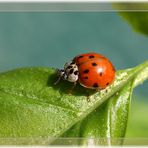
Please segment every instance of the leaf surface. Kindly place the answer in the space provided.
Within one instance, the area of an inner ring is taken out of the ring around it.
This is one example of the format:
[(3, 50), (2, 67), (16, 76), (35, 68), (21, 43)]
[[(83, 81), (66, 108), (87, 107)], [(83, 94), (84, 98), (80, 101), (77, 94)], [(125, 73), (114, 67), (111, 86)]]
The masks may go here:
[[(96, 92), (92, 90), (88, 90), (90, 95), (91, 93), (90, 102), (88, 102), (86, 94), (86, 89), (79, 85), (78, 84), (70, 96), (67, 92), (73, 86), (69, 82), (61, 81), (58, 85), (54, 86), (54, 82), (56, 81), (57, 77), (56, 71), (54, 69), (46, 68), (23, 68), (10, 71), (6, 72), (0, 74), (0, 137), (10, 137), (29, 137), (33, 138), (40, 137), (59, 137), (71, 128), (72, 126), (81, 121), (89, 115), (98, 108), (101, 104), (105, 102), (118, 91), (128, 83), (135, 78), (137, 74), (144, 70), (148, 65), (148, 61), (136, 67), (131, 69), (118, 71), (116, 75), (116, 79), (113, 84), (108, 87), (100, 92)], [(116, 103), (115, 99), (111, 104), (115, 105)], [(119, 125), (116, 123), (115, 127)], [(101, 131), (99, 134), (101, 135)]]

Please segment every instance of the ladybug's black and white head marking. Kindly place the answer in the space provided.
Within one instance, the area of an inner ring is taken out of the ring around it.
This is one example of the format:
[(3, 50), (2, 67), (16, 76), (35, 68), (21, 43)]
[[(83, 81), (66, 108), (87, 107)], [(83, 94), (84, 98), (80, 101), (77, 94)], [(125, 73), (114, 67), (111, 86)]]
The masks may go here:
[(67, 76), (66, 80), (68, 80), (70, 82), (76, 82), (78, 79), (79, 71), (78, 73), (78, 68), (76, 64), (77, 63), (75, 63), (71, 61), (71, 62), (65, 64), (64, 69), (65, 73)]
[(64, 69), (58, 70), (59, 76), (64, 80), (66, 80), (70, 82), (74, 82), (78, 81), (78, 77), (79, 73), (78, 70), (78, 66), (76, 64), (76, 62), (75, 64), (72, 60), (71, 62), (66, 63), (64, 67)]

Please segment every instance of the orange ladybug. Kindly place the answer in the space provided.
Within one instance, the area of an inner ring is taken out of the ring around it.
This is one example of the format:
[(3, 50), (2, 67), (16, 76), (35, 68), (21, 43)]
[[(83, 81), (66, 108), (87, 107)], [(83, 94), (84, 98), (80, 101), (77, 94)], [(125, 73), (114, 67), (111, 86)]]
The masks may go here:
[(64, 69), (62, 69), (58, 70), (59, 79), (57, 80), (55, 84), (57, 84), (61, 78), (70, 82), (72, 82), (75, 84), (78, 82), (84, 87), (92, 89), (99, 89), (97, 90), (103, 89), (110, 85), (114, 80), (115, 76), (115, 69), (111, 62), (106, 57), (102, 55), (97, 53), (91, 52), (92, 53), (81, 54), (75, 57), (74, 58), (73, 60), (68, 63), (65, 64)]

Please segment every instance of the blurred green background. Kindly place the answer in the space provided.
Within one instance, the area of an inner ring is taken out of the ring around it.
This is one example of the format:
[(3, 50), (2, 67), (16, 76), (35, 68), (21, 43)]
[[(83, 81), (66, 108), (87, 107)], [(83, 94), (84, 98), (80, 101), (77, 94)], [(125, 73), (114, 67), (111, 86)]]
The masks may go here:
[[(113, 63), (117, 69), (123, 69), (133, 67), (143, 62), (148, 59), (148, 37), (138, 33), (134, 32), (129, 24), (125, 20), (121, 18), (117, 12), (103, 12), (98, 12), (0, 12), (0, 72), (2, 72), (16, 68), (20, 67), (37, 66), (43, 66), (50, 67), (59, 68), (63, 67), (64, 63), (72, 59), (76, 55), (83, 53), (94, 51), (103, 54), (109, 58)], [(144, 84), (135, 89), (132, 101), (126, 137), (148, 137), (148, 118), (147, 114), (148, 110), (148, 91), (148, 82), (145, 82)]]

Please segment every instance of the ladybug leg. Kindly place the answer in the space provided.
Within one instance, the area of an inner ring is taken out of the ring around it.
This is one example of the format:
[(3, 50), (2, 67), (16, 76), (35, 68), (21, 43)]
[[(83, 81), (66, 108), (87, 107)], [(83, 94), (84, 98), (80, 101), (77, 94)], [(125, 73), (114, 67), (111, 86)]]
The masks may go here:
[(90, 99), (90, 95), (88, 93), (87, 95), (87, 102), (91, 102)]
[(59, 75), (58, 79), (54, 82), (54, 85), (56, 85), (60, 82), (61, 78)]
[(91, 94), (87, 91), (89, 90), (85, 90), (87, 101), (87, 102), (91, 102), (90, 98), (91, 96)]
[(102, 89), (99, 88), (94, 91), (98, 92)]
[(99, 92), (104, 89), (99, 87), (96, 89), (96, 92)]
[(62, 78), (65, 80), (67, 76), (66, 75), (64, 70), (62, 69), (57, 69), (57, 73), (59, 77), (58, 78), (54, 84), (55, 86), (58, 82), (59, 84), (59, 82), (61, 79)]
[(72, 87), (68, 92), (69, 95), (71, 95), (73, 90), (75, 87), (77, 83), (78, 82), (74, 82)]

